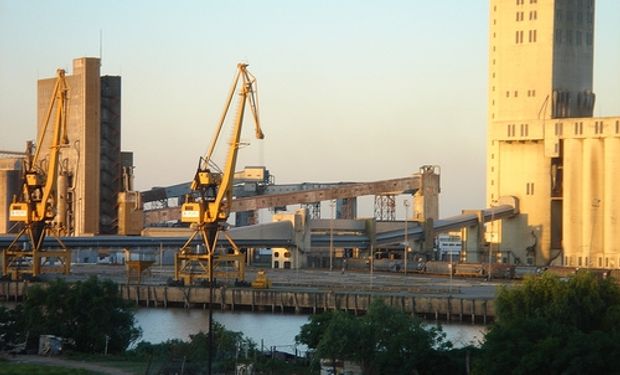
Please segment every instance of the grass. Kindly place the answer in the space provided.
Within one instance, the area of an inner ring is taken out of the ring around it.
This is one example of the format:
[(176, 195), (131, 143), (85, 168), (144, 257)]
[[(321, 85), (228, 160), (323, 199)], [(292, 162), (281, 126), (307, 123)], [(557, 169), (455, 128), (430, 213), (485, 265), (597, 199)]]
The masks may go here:
[(6, 362), (0, 362), (0, 374), (25, 375), (98, 375), (99, 373), (81, 369), (64, 368), (64, 367), (29, 364)]
[(69, 352), (64, 355), (64, 358), (76, 361), (82, 361), (99, 364), (108, 367), (112, 367), (136, 374), (144, 374), (148, 364), (146, 360), (142, 360), (137, 358), (133, 358), (121, 355), (114, 355), (92, 354), (73, 352)]

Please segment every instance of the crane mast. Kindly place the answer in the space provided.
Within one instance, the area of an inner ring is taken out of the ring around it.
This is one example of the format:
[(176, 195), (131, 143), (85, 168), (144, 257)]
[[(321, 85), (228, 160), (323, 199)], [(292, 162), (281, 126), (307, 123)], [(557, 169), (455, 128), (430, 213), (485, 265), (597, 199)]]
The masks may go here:
[[(182, 206), (182, 221), (191, 224), (194, 229), (193, 233), (176, 255), (175, 260), (175, 279), (189, 285), (196, 279), (206, 279), (212, 282), (215, 275), (244, 280), (245, 276), (244, 268), (245, 264), (244, 256), (226, 231), (226, 222), (229, 217), (232, 198), (232, 185), (240, 143), (242, 127), (247, 104), (249, 104), (255, 126), (256, 138), (263, 140), (264, 136), (260, 127), (256, 79), (247, 69), (248, 64), (239, 63), (224, 108), (207, 152), (199, 161), (197, 170), (192, 181), (191, 188), (192, 193), (186, 197), (186, 201)], [(236, 91), (241, 81), (238, 93), (238, 104), (224, 167), (221, 169), (211, 160)], [(225, 236), (233, 252), (216, 253), (217, 242), (221, 234)], [(202, 238), (204, 249), (195, 248), (190, 245), (199, 233)]]
[[(15, 222), (22, 223), (22, 228), (16, 237), (3, 253), (3, 276), (18, 279), (24, 274), (34, 277), (39, 276), (42, 270), (42, 266), (47, 265), (51, 260), (58, 259), (65, 274), (69, 272), (70, 262), (68, 250), (52, 230), (52, 222), (57, 213), (57, 204), (55, 197), (59, 169), (60, 149), (68, 144), (66, 129), (68, 93), (69, 89), (66, 80), (64, 70), (58, 69), (54, 87), (35, 148), (33, 153), (33, 146), (30, 141), (27, 146), (20, 201), (15, 199), (9, 208), (9, 220)], [(42, 171), (40, 155), (52, 114), (54, 114), (53, 128), (49, 148), (49, 155), (46, 171)], [(43, 243), (46, 236), (50, 233), (54, 235), (60, 246), (61, 250), (44, 250)], [(27, 236), (26, 244), (21, 248), (17, 245), (22, 236)]]

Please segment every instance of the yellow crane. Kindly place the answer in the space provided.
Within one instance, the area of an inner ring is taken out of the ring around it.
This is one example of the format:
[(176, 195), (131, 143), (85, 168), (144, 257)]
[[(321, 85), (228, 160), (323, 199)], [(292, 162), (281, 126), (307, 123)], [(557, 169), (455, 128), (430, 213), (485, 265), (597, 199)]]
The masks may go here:
[[(33, 145), (29, 141), (26, 152), (26, 159), (24, 164), (22, 190), (18, 201), (15, 196), (9, 208), (9, 220), (23, 224), (20, 231), (10, 245), (3, 251), (3, 276), (18, 279), (24, 274), (35, 277), (40, 275), (43, 265), (50, 265), (51, 260), (59, 260), (62, 270), (65, 274), (69, 272), (70, 262), (69, 252), (57, 235), (57, 232), (62, 232), (62, 228), (53, 228), (53, 221), (57, 214), (56, 189), (58, 176), (60, 149), (68, 144), (66, 129), (68, 89), (64, 70), (58, 69), (54, 87), (38, 139), (33, 154)], [(54, 118), (52, 136), (49, 145), (49, 157), (47, 161), (47, 167), (43, 171), (40, 154), (51, 118), (54, 112)], [(60, 246), (61, 250), (47, 250), (43, 248), (44, 238), (50, 233), (54, 235)], [(19, 239), (27, 235), (27, 244), (19, 247)]]
[[(213, 138), (206, 155), (200, 158), (197, 170), (191, 185), (191, 191), (182, 207), (182, 222), (190, 223), (195, 229), (190, 237), (175, 256), (175, 280), (182, 281), (188, 286), (196, 279), (207, 279), (212, 283), (215, 276), (233, 277), (242, 282), (245, 278), (245, 258), (226, 230), (226, 222), (229, 217), (232, 198), (232, 185), (240, 142), (240, 138), (246, 105), (249, 102), (255, 125), (256, 138), (260, 139), (264, 138), (260, 125), (258, 107), (256, 79), (247, 69), (248, 64), (239, 63), (226, 102)], [(222, 170), (211, 160), (237, 87), (240, 81), (238, 104), (226, 160)], [(230, 245), (231, 251), (221, 249), (217, 252), (217, 243), (220, 236), (224, 236)], [(201, 237), (203, 248), (192, 246), (192, 242), (199, 233)]]

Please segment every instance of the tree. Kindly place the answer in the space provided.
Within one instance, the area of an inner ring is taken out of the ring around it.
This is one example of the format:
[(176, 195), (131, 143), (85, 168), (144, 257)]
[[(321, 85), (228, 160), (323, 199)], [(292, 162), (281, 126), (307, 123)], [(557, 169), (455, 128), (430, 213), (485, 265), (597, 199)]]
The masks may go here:
[(300, 333), (296, 338), (297, 342), (307, 345), (310, 349), (314, 349), (320, 358), (330, 358), (333, 364), (335, 359), (356, 361), (362, 367), (364, 374), (411, 374), (416, 372), (428, 374), (439, 373), (458, 373), (460, 370), (448, 354), (451, 348), (451, 343), (447, 342), (440, 328), (426, 328), (420, 320), (401, 311), (388, 306), (382, 300), (373, 300), (366, 315), (359, 317), (340, 311), (328, 312), (310, 317), (310, 322), (302, 326)]
[[(159, 373), (177, 373), (182, 366), (185, 374), (204, 373), (209, 354), (208, 333), (199, 332), (191, 336), (189, 341), (171, 340), (158, 344), (153, 344), (146, 342), (140, 342), (128, 355), (164, 361)], [(220, 371), (228, 373), (235, 370), (235, 363), (244, 361), (240, 359), (246, 354), (252, 357), (256, 356), (256, 344), (250, 339), (245, 337), (241, 332), (229, 331), (221, 323), (213, 322), (215, 351), (214, 360), (214, 369), (219, 373)]]
[(601, 278), (591, 273), (580, 272), (567, 281), (551, 275), (526, 280), (522, 286), (513, 288), (502, 288), (496, 301), (497, 321), (486, 336), (474, 371), (479, 374), (511, 373), (516, 374), (541, 374), (620, 373), (620, 368), (616, 359), (620, 354), (620, 289), (611, 278)]
[(50, 282), (46, 288), (36, 285), (30, 288), (23, 303), (23, 311), (20, 316), (17, 323), (23, 333), (29, 332), (30, 346), (36, 345), (39, 335), (44, 334), (51, 334), (65, 338), (71, 347), (78, 351), (85, 352), (103, 352), (107, 346), (108, 352), (122, 352), (133, 342), (139, 338), (141, 333), (139, 328), (135, 327), (134, 313), (130, 304), (121, 298), (116, 284), (109, 280), (101, 281), (94, 276), (85, 281), (80, 281), (72, 285), (60, 279)]

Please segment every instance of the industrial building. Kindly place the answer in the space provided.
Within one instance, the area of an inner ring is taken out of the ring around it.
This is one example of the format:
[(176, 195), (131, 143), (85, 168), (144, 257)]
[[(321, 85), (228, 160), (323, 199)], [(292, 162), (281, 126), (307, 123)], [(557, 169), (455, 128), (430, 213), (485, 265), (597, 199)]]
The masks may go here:
[[(593, 117), (595, 98), (593, 83), (594, 0), (567, 1), (557, 0), (491, 0), (490, 5), (489, 30), (487, 200), (489, 207), (497, 204), (499, 197), (512, 196), (518, 198), (520, 215), (487, 227), (487, 238), (491, 240), (492, 255), (497, 261), (542, 265), (551, 263), (571, 266), (618, 268), (620, 264), (620, 201), (613, 190), (620, 182), (620, 117)], [(484, 254), (468, 254), (468, 259), (484, 259)]]
[[(121, 76), (100, 76), (100, 58), (81, 57), (73, 60), (73, 73), (65, 76), (68, 85), (67, 134), (69, 145), (60, 149), (60, 167), (56, 195), (58, 209), (56, 223), (66, 234), (75, 235), (130, 233), (138, 234), (142, 227), (142, 217), (139, 193), (132, 193), (133, 157), (131, 153), (121, 151)], [(0, 171), (0, 192), (4, 192), (0, 204), (0, 232), (5, 233), (16, 230), (14, 223), (8, 222), (8, 206), (14, 195), (19, 192), (21, 181), (20, 173), (22, 165), (19, 157), (13, 156), (2, 160)], [(38, 80), (37, 91), (37, 139), (40, 143), (41, 170), (47, 162), (53, 128), (45, 123), (44, 118), (48, 109), (55, 78)]]

